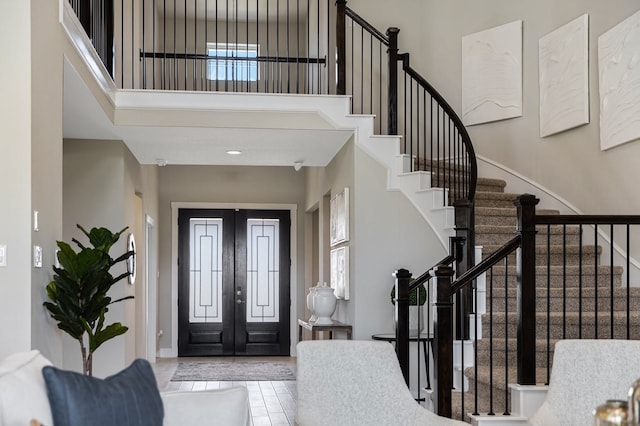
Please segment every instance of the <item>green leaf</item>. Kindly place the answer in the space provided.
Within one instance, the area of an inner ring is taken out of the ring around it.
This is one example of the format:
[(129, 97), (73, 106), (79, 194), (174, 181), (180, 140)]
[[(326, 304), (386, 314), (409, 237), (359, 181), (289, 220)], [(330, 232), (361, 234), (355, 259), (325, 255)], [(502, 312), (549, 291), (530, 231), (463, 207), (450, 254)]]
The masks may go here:
[(96, 331), (96, 332), (92, 341), (90, 339), (90, 349), (92, 352), (94, 351), (105, 342), (113, 338), (123, 334), (129, 329), (121, 324), (122, 323), (117, 322), (107, 326), (104, 330)]

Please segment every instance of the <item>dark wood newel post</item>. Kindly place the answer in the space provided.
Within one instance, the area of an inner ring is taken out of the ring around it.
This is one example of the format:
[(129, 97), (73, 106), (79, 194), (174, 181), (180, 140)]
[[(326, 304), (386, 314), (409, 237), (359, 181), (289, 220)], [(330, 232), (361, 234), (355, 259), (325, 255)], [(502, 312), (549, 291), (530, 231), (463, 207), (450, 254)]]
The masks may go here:
[(517, 335), (517, 383), (523, 385), (536, 385), (536, 379), (536, 276), (536, 255), (535, 236), (536, 232), (535, 221), (535, 208), (539, 201), (534, 195), (524, 194), (514, 200), (514, 204), (517, 208), (517, 232), (521, 237), (521, 245), (516, 252), (517, 264), (516, 276), (517, 280), (517, 308), (518, 312)]
[(394, 27), (387, 28), (386, 34), (389, 38), (388, 55), (388, 110), (388, 135), (397, 135), (398, 129), (397, 107), (398, 73), (398, 34), (400, 30)]
[[(455, 214), (455, 226), (456, 238), (459, 238), (463, 247), (460, 253), (456, 253), (456, 275), (460, 276), (475, 265), (475, 245), (473, 228), (474, 220), (474, 213), (473, 204), (467, 200), (458, 200), (454, 202)], [(456, 308), (458, 321), (456, 321), (456, 338), (460, 340), (465, 340), (469, 339), (469, 314), (473, 312), (473, 287), (467, 286), (456, 295)]]
[(407, 269), (399, 269), (394, 273), (396, 290), (396, 300), (395, 305), (397, 322), (396, 327), (396, 351), (400, 366), (407, 385), (409, 385), (409, 285), (412, 274)]
[(336, 94), (341, 95), (346, 95), (346, 4), (346, 0), (336, 0), (336, 75)]
[(435, 270), (436, 280), (436, 292), (434, 322), (434, 345), (435, 385), (434, 389), (435, 405), (435, 411), (438, 415), (451, 418), (451, 410), (453, 379), (453, 305), (451, 291), (451, 281), (454, 273), (453, 268), (447, 265), (440, 265)]

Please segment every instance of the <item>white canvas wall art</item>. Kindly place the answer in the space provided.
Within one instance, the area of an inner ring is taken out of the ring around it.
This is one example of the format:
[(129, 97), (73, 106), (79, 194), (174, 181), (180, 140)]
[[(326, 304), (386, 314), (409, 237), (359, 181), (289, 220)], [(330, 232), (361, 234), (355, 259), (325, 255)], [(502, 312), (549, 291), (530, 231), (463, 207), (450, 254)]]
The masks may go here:
[(330, 201), (330, 244), (332, 247), (336, 245), (349, 240), (349, 188), (345, 187), (343, 190), (333, 196)]
[(343, 246), (343, 247), (332, 249), (330, 253), (331, 286), (334, 290), (335, 296), (339, 299), (349, 300), (350, 296), (349, 285), (349, 250), (348, 246)]
[(510, 23), (462, 37), (462, 119), (465, 125), (471, 125), (522, 116), (522, 21), (515, 21)]
[(539, 39), (539, 80), (540, 136), (544, 137), (570, 129), (584, 124), (589, 123), (588, 40), (588, 15), (585, 14)]
[(598, 41), (599, 85), (600, 99), (600, 137), (601, 149), (605, 150), (640, 138), (640, 10), (600, 36)]

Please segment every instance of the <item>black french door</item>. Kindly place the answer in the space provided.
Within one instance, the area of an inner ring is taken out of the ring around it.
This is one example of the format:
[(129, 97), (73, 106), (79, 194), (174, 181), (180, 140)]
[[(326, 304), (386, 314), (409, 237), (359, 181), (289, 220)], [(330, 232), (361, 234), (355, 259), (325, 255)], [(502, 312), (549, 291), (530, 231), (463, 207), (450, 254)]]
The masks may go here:
[(179, 209), (178, 319), (179, 325), (178, 356), (241, 355), (289, 355), (290, 339), (289, 325), (290, 293), (290, 211), (283, 210)]

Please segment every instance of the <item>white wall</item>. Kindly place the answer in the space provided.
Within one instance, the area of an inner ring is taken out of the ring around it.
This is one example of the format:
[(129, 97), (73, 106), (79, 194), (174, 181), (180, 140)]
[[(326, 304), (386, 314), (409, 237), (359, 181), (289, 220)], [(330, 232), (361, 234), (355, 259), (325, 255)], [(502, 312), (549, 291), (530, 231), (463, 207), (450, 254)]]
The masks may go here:
[(32, 289), (32, 330), (31, 345), (55, 363), (61, 360), (62, 353), (60, 333), (42, 304), (46, 299), (46, 286), (52, 278), (53, 272), (51, 267), (55, 262), (56, 241), (62, 237), (62, 111), (63, 72), (62, 35), (56, 18), (58, 9), (57, 2), (40, 0), (32, 4), (32, 41), (31, 45), (32, 65), (32, 144), (31, 163), (32, 187), (31, 191), (32, 209), (38, 211), (39, 230), (32, 232), (32, 243), (43, 248), (43, 268), (33, 268), (31, 277)]
[[(86, 237), (75, 227), (78, 223), (87, 230), (93, 227), (105, 227), (116, 233), (125, 227), (129, 227), (111, 251), (114, 258), (127, 251), (126, 238), (129, 232), (140, 234), (136, 229), (136, 215), (141, 214), (136, 208), (136, 193), (141, 193), (140, 167), (122, 141), (64, 140), (64, 216), (63, 237), (64, 241), (70, 241), (73, 237), (86, 242)], [(136, 355), (136, 300), (128, 300), (110, 305), (107, 315), (107, 324), (117, 321), (130, 328), (128, 332), (103, 344), (94, 355), (94, 375), (101, 377), (115, 373), (131, 363)], [(63, 366), (68, 369), (81, 370), (79, 344), (65, 335), (64, 355)], [(122, 280), (113, 286), (109, 294), (114, 299), (136, 294), (136, 287), (128, 284), (127, 280)], [(121, 264), (113, 272), (114, 276), (125, 271), (125, 264)], [(138, 247), (143, 248), (142, 239), (138, 236)]]
[(3, 100), (0, 104), (0, 146), (2, 153), (0, 157), (0, 198), (2, 205), (0, 212), (0, 244), (7, 246), (7, 267), (0, 267), (0, 341), (0, 358), (17, 351), (29, 350), (31, 346), (31, 232), (31, 142), (32, 138), (31, 35), (31, 2), (4, 2), (0, 7), (0, 47), (6, 60), (0, 68)]
[[(438, 1), (405, 0), (394, 2), (379, 0), (351, 0), (348, 5), (381, 29), (397, 25), (401, 30), (399, 37), (401, 51), (410, 51), (412, 63), (419, 72), (438, 89), (459, 113), (461, 102), (461, 36), (519, 19), (523, 19), (523, 117), (504, 121), (469, 127), (469, 132), (477, 152), (514, 170), (548, 188), (573, 204), (585, 213), (601, 213), (634, 214), (640, 209), (640, 198), (631, 195), (637, 193), (635, 184), (640, 178), (637, 160), (640, 156), (640, 145), (637, 141), (604, 152), (600, 151), (599, 130), (599, 109), (597, 51), (597, 37), (639, 9), (640, 5), (636, 0), (622, 0), (612, 3), (599, 0), (542, 0), (535, 2), (515, 2), (508, 0), (492, 0), (488, 2), (470, 2), (462, 0)], [(539, 138), (538, 99), (538, 42), (539, 38), (584, 13), (590, 14), (589, 55), (591, 124), (547, 138)]]

